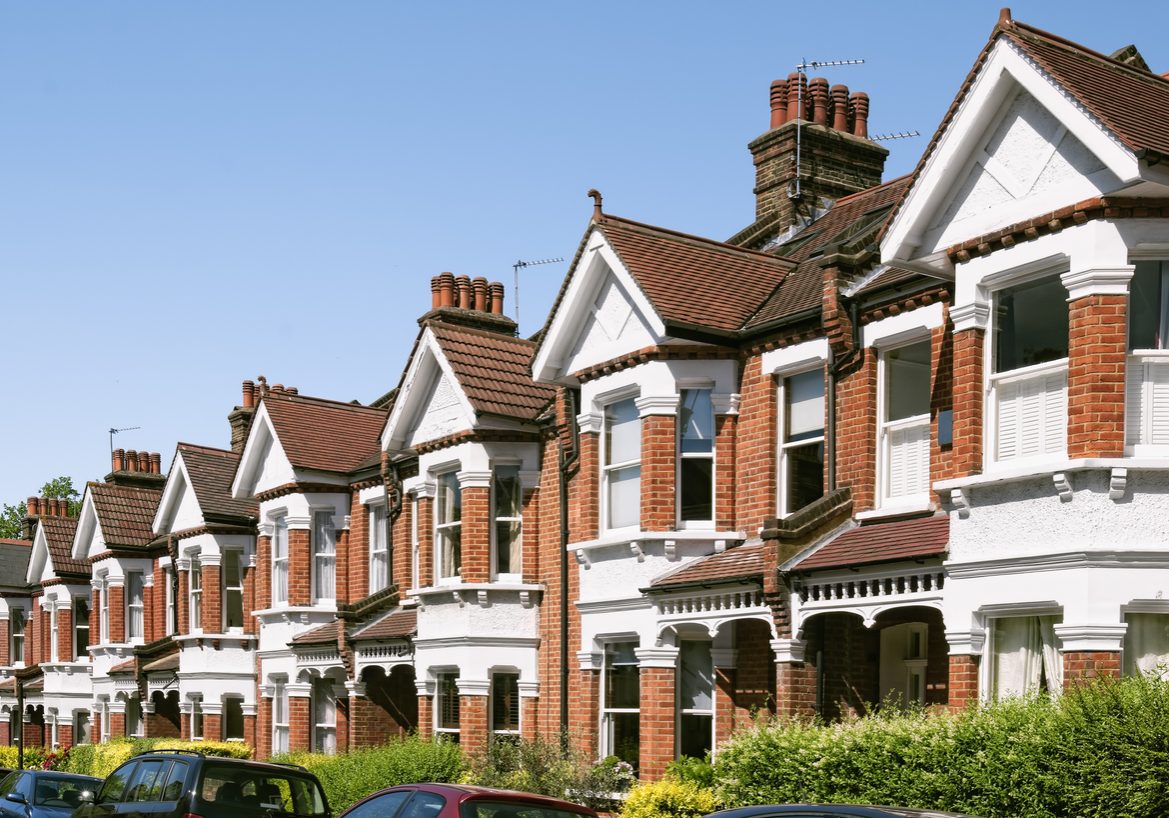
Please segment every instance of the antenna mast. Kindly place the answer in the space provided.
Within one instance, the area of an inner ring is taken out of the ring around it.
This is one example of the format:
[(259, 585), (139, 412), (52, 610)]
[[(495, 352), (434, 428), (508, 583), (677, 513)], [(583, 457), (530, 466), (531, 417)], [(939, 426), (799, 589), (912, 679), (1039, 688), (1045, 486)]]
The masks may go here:
[(797, 83), (796, 138), (796, 160), (794, 188), (789, 187), (788, 195), (790, 199), (798, 200), (802, 197), (801, 184), (801, 138), (803, 119), (802, 92), (806, 75), (808, 68), (815, 68), (836, 66), (857, 65), (865, 63), (863, 59), (811, 61), (804, 59), (795, 67), (800, 76)]
[(112, 457), (113, 449), (113, 436), (121, 432), (140, 429), (143, 427), (133, 427), (115, 428), (111, 427), (108, 431), (109, 435), (110, 451)]
[(555, 257), (528, 261), (518, 260), (513, 264), (513, 268), (515, 307), (515, 320), (518, 328), (520, 321), (520, 301), (519, 272), (521, 268), (556, 263), (564, 261), (563, 257)]

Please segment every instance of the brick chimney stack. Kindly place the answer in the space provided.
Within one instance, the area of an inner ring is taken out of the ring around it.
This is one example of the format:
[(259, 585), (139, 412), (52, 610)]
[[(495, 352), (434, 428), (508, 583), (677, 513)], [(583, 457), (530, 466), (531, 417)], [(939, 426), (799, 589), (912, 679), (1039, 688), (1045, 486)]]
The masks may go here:
[[(161, 454), (156, 452), (115, 449), (111, 454), (111, 472), (105, 477), (105, 481), (113, 485), (158, 488), (164, 484), (166, 477), (161, 471)], [(41, 512), (45, 513), (45, 501), (41, 501)]]
[(514, 335), (519, 328), (513, 320), (504, 315), (504, 285), (498, 281), (489, 281), (484, 277), (457, 276), (449, 272), (443, 272), (430, 280), (431, 309), (418, 320), (420, 324), (435, 321), (474, 327), (490, 331)]
[[(845, 85), (830, 86), (825, 78), (809, 78), (796, 71), (786, 79), (773, 81), (769, 90), (770, 115), (769, 130), (749, 144), (756, 171), (756, 225), (768, 220), (767, 236), (773, 236), (816, 213), (839, 198), (880, 184), (888, 150), (868, 138), (869, 97), (863, 93), (851, 93)], [(799, 133), (799, 183), (797, 196), (797, 129)]]
[(235, 407), (228, 415), (228, 419), (231, 430), (231, 450), (237, 454), (242, 453), (245, 444), (261, 393), (262, 389), (266, 388), (266, 379), (260, 375), (259, 385), (251, 380), (242, 381), (242, 392), (241, 405)]

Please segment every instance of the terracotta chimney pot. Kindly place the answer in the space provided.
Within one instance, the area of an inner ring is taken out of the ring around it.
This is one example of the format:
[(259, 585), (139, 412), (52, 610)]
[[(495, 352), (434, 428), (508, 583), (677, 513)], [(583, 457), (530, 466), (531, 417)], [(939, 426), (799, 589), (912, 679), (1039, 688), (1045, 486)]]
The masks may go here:
[(27, 517), (40, 517), (40, 501), (38, 497), (29, 497), (27, 503)]
[(496, 281), (489, 284), (491, 304), (491, 312), (502, 316), (504, 308), (504, 300), (505, 294), (503, 282)]
[(275, 384), (271, 386), (271, 393), (284, 393), (284, 384)]
[(123, 448), (114, 449), (113, 456), (112, 471), (117, 472), (125, 470), (125, 452)]
[[(808, 104), (807, 91), (807, 78), (799, 72), (792, 72), (788, 78), (788, 93), (787, 116), (788, 120), (800, 119), (807, 120), (807, 108)], [(802, 92), (802, 106), (800, 102)]]
[(440, 290), (441, 288), (439, 276), (434, 276), (431, 279), (432, 310), (439, 308), (441, 301), (441, 297)]
[(455, 284), (453, 274), (449, 272), (444, 272), (439, 275), (440, 291), (440, 307), (448, 307), (453, 306), (455, 302), (454, 297)]
[(143, 451), (138, 453), (138, 471), (145, 473), (150, 473), (150, 453)]
[(156, 452), (150, 454), (150, 471), (154, 474), (161, 474), (161, 454)]
[(126, 450), (125, 455), (125, 470), (132, 472), (138, 471), (137, 470), (138, 455), (136, 450)]
[(474, 305), (474, 310), (482, 312), (487, 310), (488, 283), (485, 277), (476, 277), (472, 282)]
[(848, 102), (849, 90), (847, 86), (840, 84), (831, 87), (831, 92), (833, 115), (833, 122), (832, 127), (836, 130), (844, 132), (849, 132), (848, 117)]
[(456, 305), (463, 310), (469, 310), (472, 306), (472, 301), (471, 284), (469, 276), (463, 275), (455, 276), (455, 285), (457, 293), (457, 301)]
[(242, 404), (243, 408), (255, 408), (256, 391), (254, 382), (250, 380), (244, 380), (242, 383)]
[(809, 88), (812, 110), (811, 114), (813, 123), (824, 126), (828, 125), (828, 111), (829, 89), (827, 78), (817, 77), (811, 80)]
[(788, 80), (776, 80), (771, 83), (770, 90), (770, 128), (774, 129), (783, 125), (787, 120), (787, 111), (788, 103), (787, 98)]
[(869, 110), (869, 98), (867, 94), (863, 92), (857, 92), (851, 95), (850, 106), (853, 112), (853, 135), (868, 139), (867, 121)]
[(287, 387), (286, 392), (291, 395), (298, 395), (299, 391), (298, 387)]

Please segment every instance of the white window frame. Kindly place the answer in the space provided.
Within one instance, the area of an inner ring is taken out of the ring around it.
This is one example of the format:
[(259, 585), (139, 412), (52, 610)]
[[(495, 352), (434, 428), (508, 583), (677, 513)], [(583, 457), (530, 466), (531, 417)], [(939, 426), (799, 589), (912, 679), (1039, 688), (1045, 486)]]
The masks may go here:
[(824, 362), (816, 361), (813, 365), (777, 372), (777, 425), (776, 429), (777, 449), (777, 515), (782, 518), (790, 515), (800, 509), (787, 507), (788, 479), (788, 452), (800, 448), (817, 444), (824, 446), (824, 459), (828, 457), (826, 442), (826, 416), (821, 425), (821, 434), (817, 437), (802, 438), (794, 441), (785, 440), (787, 393), (789, 379), (815, 372), (820, 373), (822, 380), (822, 399), (827, 410), (827, 382)]
[[(336, 598), (337, 571), (336, 556), (337, 534), (333, 509), (313, 509), (311, 517), (312, 526), (310, 534), (311, 572), (312, 604), (333, 602)], [(331, 583), (323, 579), (331, 572), (332, 578)]]
[(109, 599), (110, 583), (108, 574), (104, 573), (99, 576), (99, 637), (102, 645), (110, 643), (110, 622)]
[(190, 717), (189, 721), (190, 725), (190, 740), (195, 741), (202, 741), (205, 737), (204, 733), (205, 729), (204, 714), (202, 708), (202, 695), (191, 697)]
[[(1057, 629), (1063, 621), (1063, 610), (1058, 608), (1005, 605), (1001, 608), (997, 606), (985, 613), (985, 638), (980, 673), (980, 685), (981, 697), (984, 701), (993, 702), (1008, 698), (999, 694), (998, 689), (999, 681), (996, 677), (995, 660), (999, 624), (1002, 620), (1047, 617), (1055, 619), (1054, 625)], [(1052, 695), (1059, 695), (1062, 689), (1062, 672), (1063, 651), (1059, 647), (1060, 639), (1057, 632), (1054, 638), (1057, 650), (1057, 671), (1060, 675), (1054, 682), (1055, 689), (1048, 692)]]
[[(500, 462), (493, 465), (491, 487), (491, 528), (490, 532), (491, 544), (491, 574), (496, 580), (507, 581), (521, 581), (523, 568), (523, 506), (525, 490), (519, 463)], [(519, 498), (519, 514), (515, 516), (501, 515), (497, 500), (497, 481), (500, 468), (513, 471)], [(515, 550), (518, 557), (518, 565), (512, 565), (509, 554), (509, 571), (498, 571), (501, 552), (498, 534), (500, 523), (514, 523), (518, 525), (518, 545)]]
[(145, 639), (145, 573), (139, 569), (125, 572), (124, 584), (125, 592), (124, 606), (125, 610), (125, 642)]
[[(488, 710), (489, 732), (494, 736), (518, 736), (522, 735), (523, 719), (523, 713), (522, 700), (519, 694), (519, 684), (520, 674), (518, 670), (506, 669), (499, 669), (491, 671)], [(512, 677), (515, 681), (515, 696), (516, 702), (515, 729), (497, 728), (495, 722), (495, 707), (497, 691), (497, 677)]]
[[(9, 611), (10, 635), (10, 664), (14, 666), (26, 666), (27, 652), (27, 645), (26, 634), (28, 621), (24, 606), (10, 606)], [(19, 628), (16, 626), (19, 621)]]
[(57, 607), (58, 603), (52, 602), (49, 607), (50, 661), (54, 663), (59, 661), (58, 612)]
[[(713, 645), (710, 640), (694, 639), (679, 639), (678, 668), (678, 683), (677, 687), (678, 697), (676, 704), (676, 738), (675, 757), (681, 757), (681, 751), (682, 717), (689, 715), (709, 718), (710, 728), (709, 740), (710, 752), (714, 752), (717, 746), (716, 735), (716, 720), (715, 701), (717, 694), (717, 681), (713, 653)], [(710, 708), (683, 708), (681, 700), (682, 691), (683, 657), (683, 645), (687, 642), (705, 644), (711, 660), (711, 673)]]
[[(892, 375), (888, 361), (890, 354), (914, 345), (926, 344), (929, 350), (930, 362), (927, 366), (932, 383), (933, 352), (930, 334), (923, 332), (913, 337), (877, 346), (877, 436), (876, 447), (877, 469), (877, 495), (879, 507), (886, 508), (890, 506), (924, 506), (930, 502), (930, 455), (932, 443), (931, 414), (930, 398), (927, 398), (926, 412), (894, 421), (888, 421), (891, 379)], [(891, 437), (899, 432), (920, 432), (923, 426), (925, 435), (924, 482), (918, 491), (893, 495), (890, 474), (893, 445)]]
[(272, 753), (275, 754), (289, 751), (290, 747), (289, 699), (286, 679), (281, 678), (274, 678), (272, 684)]
[(367, 518), (368, 522), (369, 560), (369, 594), (377, 593), (390, 585), (389, 552), (387, 532), (388, 510), (385, 503), (371, 503), (368, 507)]
[(140, 700), (136, 695), (126, 699), (124, 704), (125, 732), (128, 737), (140, 738), (145, 736), (144, 725), (144, 715)]
[(164, 595), (165, 603), (165, 621), (166, 635), (175, 635), (178, 629), (176, 593), (175, 586), (175, 567), (171, 565), (164, 569), (163, 574), (165, 585)]
[[(71, 636), (73, 640), (74, 654), (74, 661), (81, 661), (88, 660), (88, 647), (90, 639), (90, 609), (91, 600), (81, 595), (72, 599), (72, 631)], [(86, 620), (84, 625), (79, 624), (78, 609), (78, 603), (84, 604), (86, 609)], [(79, 643), (81, 631), (85, 632), (84, 650), (80, 652), (77, 648), (82, 647)]]
[[(450, 469), (435, 474), (436, 487), (433, 509), (434, 574), (437, 584), (449, 584), (461, 582), (462, 556), (462, 490), (457, 471)], [(444, 510), (444, 494), (451, 491), (458, 492), (458, 519), (446, 520)], [(460, 545), (458, 559), (449, 558), (454, 572), (448, 574), (443, 568), (448, 561), (448, 531), (457, 533)]]
[(271, 595), (270, 604), (274, 607), (278, 605), (287, 605), (289, 598), (289, 533), (287, 516), (283, 513), (273, 517), (273, 530), (270, 549), (271, 557)]
[[(600, 754), (602, 758), (617, 754), (613, 734), (613, 716), (622, 715), (637, 715), (640, 721), (640, 686), (641, 668), (638, 662), (639, 696), (639, 706), (635, 708), (621, 708), (608, 706), (610, 695), (608, 688), (608, 669), (611, 663), (611, 657), (615, 655), (617, 645), (625, 644), (632, 645), (634, 652), (639, 644), (636, 639), (612, 639), (604, 645), (598, 698), (600, 722), (600, 733), (599, 738)], [(645, 740), (639, 736), (639, 756), (641, 743)]]
[[(676, 510), (675, 517), (679, 529), (714, 529), (717, 515), (716, 503), (717, 495), (717, 417), (714, 404), (713, 385), (699, 384), (692, 385), (680, 384), (676, 431)], [(710, 518), (689, 520), (683, 518), (682, 498), (682, 467), (685, 460), (709, 460), (711, 476)], [(706, 452), (684, 452), (683, 408), (685, 404), (687, 394), (693, 392), (706, 392), (708, 396), (707, 400), (710, 406), (710, 450)]]
[[(461, 734), (461, 703), (459, 699), (458, 681), (459, 677), (459, 670), (452, 669), (435, 672), (435, 691), (433, 712), (433, 728), (436, 735), (443, 735), (458, 742)], [(444, 698), (451, 695), (454, 697), (456, 713), (458, 717), (459, 727), (447, 727), (442, 724), (442, 715)]]
[(1169, 260), (1153, 257), (1134, 257), (1134, 278), (1129, 287), (1129, 295), (1131, 304), (1136, 276), (1135, 264), (1155, 263), (1160, 265), (1159, 336), (1155, 347), (1133, 347), (1126, 337), (1125, 438), (1126, 456), (1164, 456), (1169, 454)]
[[(638, 406), (636, 393), (626, 391), (607, 396), (600, 407), (601, 421), (601, 429), (598, 442), (598, 459), (600, 470), (600, 497), (601, 529), (610, 532), (633, 531), (640, 530), (641, 511), (640, 500), (643, 420)], [(608, 453), (611, 421), (609, 412), (611, 408), (623, 403), (630, 403), (636, 412), (638, 429), (636, 457), (608, 462)], [(638, 503), (637, 518), (633, 523), (622, 525), (613, 525), (610, 495), (615, 475), (637, 469), (637, 489)]]
[(92, 743), (92, 723), (89, 711), (85, 710), (74, 710), (72, 716), (73, 745), (76, 745)]
[(312, 715), (311, 734), (311, 751), (333, 756), (337, 751), (337, 713), (338, 697), (332, 680), (328, 678), (316, 678), (312, 680), (310, 706)]
[(419, 520), (420, 502), (418, 495), (414, 493), (411, 497), (411, 588), (419, 588), (421, 580), (421, 544)]
[[(245, 740), (246, 730), (246, 721), (243, 714), (244, 698), (242, 695), (234, 694), (229, 694), (222, 697), (222, 709), (221, 726), (222, 740), (226, 742), (241, 742)], [(239, 736), (229, 736), (229, 711), (230, 703), (237, 703), (240, 711), (239, 732)]]
[(189, 616), (189, 632), (194, 633), (202, 632), (204, 628), (202, 607), (203, 593), (203, 576), (201, 554), (197, 552), (189, 555), (188, 570)]
[(100, 739), (102, 744), (109, 741), (111, 737), (111, 718), (110, 705), (108, 699), (103, 699), (99, 705), (101, 720)]
[[(224, 548), (221, 553), (221, 624), (222, 632), (227, 633), (242, 632), (246, 625), (248, 613), (244, 604), (244, 576), (245, 570), (244, 553), (242, 548)], [(241, 615), (239, 626), (228, 626), (230, 600), (233, 594), (238, 598)], [(238, 585), (229, 585), (227, 568), (229, 560), (236, 560)]]

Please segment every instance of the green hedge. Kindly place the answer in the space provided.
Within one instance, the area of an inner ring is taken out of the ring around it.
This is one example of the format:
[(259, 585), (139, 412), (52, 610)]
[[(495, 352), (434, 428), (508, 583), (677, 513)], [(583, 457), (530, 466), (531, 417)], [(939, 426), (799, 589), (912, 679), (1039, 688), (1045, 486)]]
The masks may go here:
[(788, 802), (883, 803), (964, 812), (989, 818), (1055, 818), (1065, 816), (1084, 818), (1160, 818), (1169, 813), (1169, 683), (1151, 678), (1132, 678), (1073, 689), (1055, 700), (1042, 697), (971, 708), (958, 714), (881, 715), (830, 725), (788, 719), (738, 733), (720, 752), (714, 768), (719, 793), (727, 806)]
[[(43, 747), (35, 746), (29, 746), (25, 748), (24, 763), (25, 768), (40, 768), (46, 757), (46, 752)], [(0, 746), (0, 767), (12, 769), (17, 768), (18, 752), (17, 746)]]
[(458, 781), (466, 768), (459, 745), (446, 741), (430, 741), (411, 736), (391, 742), (380, 747), (332, 756), (308, 753), (292, 753), (273, 756), (272, 761), (298, 764), (311, 770), (321, 781), (334, 814), (378, 789), (405, 783)]
[(56, 765), (59, 770), (103, 778), (132, 756), (155, 749), (189, 749), (215, 756), (239, 758), (252, 758), (251, 746), (236, 742), (195, 741), (167, 738), (144, 738), (138, 739), (118, 738), (99, 744), (77, 745), (69, 749), (63, 760)]

